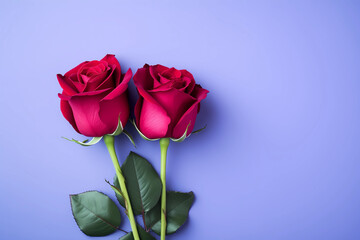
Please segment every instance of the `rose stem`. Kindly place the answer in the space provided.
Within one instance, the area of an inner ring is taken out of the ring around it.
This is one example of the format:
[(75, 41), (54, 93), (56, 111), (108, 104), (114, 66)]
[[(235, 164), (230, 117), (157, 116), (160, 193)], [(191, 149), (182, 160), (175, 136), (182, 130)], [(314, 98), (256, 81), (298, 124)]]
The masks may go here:
[(169, 144), (169, 138), (162, 138), (160, 139), (161, 159), (161, 176), (162, 186), (161, 205), (161, 240), (165, 240), (166, 230), (166, 165), (167, 151)]
[(136, 223), (131, 205), (130, 199), (127, 190), (125, 183), (125, 179), (122, 173), (114, 147), (114, 137), (109, 135), (105, 135), (104, 137), (104, 141), (107, 147), (114, 166), (116, 171), (117, 178), (120, 186), (120, 188), (126, 204), (125, 204), (128, 216), (132, 230), (134, 239), (136, 240), (140, 240), (138, 232)]

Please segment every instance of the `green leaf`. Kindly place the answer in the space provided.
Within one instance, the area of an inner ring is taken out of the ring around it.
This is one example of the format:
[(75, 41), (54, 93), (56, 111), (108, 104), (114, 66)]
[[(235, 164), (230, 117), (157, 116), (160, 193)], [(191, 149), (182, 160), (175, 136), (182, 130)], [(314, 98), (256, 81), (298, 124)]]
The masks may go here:
[[(150, 163), (147, 160), (131, 151), (121, 168), (125, 179), (128, 192), (130, 200), (135, 216), (151, 210), (157, 203), (160, 199), (162, 186), (161, 180), (157, 173)], [(122, 197), (118, 193), (117, 197), (121, 205), (124, 206), (124, 201)], [(115, 175), (114, 182), (114, 186), (119, 189), (120, 189), (118, 181)]]
[(83, 146), (91, 146), (99, 142), (102, 138), (103, 137), (93, 137), (90, 142), (89, 140), (80, 141), (73, 139), (70, 140), (70, 139), (63, 137), (61, 138), (63, 138), (69, 141), (70, 141), (74, 142)]
[(189, 124), (188, 124), (186, 129), (184, 133), (181, 137), (177, 139), (171, 138), (170, 139), (175, 142), (181, 142), (185, 140), (187, 136), (188, 129), (191, 123), (191, 122), (190, 120)]
[[(166, 205), (167, 213), (166, 217), (167, 221), (167, 234), (171, 234), (177, 231), (185, 222), (187, 220), (189, 211), (192, 205), (194, 200), (194, 196), (193, 192), (185, 193), (171, 191), (167, 191), (167, 207)], [(148, 228), (151, 228), (156, 234), (160, 235), (161, 229), (161, 200), (151, 211), (145, 213), (145, 222)]]
[(142, 138), (149, 141), (154, 141), (159, 140), (159, 138), (155, 139), (151, 139), (146, 137), (138, 128), (135, 122), (135, 120), (130, 121), (132, 120), (129, 121), (134, 125), (134, 126), (137, 131)]
[(81, 194), (70, 195), (72, 211), (73, 215), (78, 226), (82, 232), (89, 236), (105, 236), (110, 234), (116, 231), (121, 222), (121, 216), (119, 210), (116, 205), (109, 197), (102, 193), (95, 191), (88, 191), (90, 192), (79, 193)]
[[(143, 240), (156, 240), (156, 238), (155, 238), (149, 233), (144, 230), (141, 226), (137, 225), (138, 232), (140, 236), (140, 239)], [(129, 232), (129, 233), (121, 237), (119, 240), (134, 240), (132, 232)]]

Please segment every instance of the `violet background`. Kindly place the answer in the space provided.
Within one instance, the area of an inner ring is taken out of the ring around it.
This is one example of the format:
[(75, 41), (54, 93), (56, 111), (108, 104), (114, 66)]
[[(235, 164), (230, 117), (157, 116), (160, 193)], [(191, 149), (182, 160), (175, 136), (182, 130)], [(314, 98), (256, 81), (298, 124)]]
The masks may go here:
[[(199, 134), (193, 135), (183, 143), (171, 143), (168, 158), (168, 188), (181, 191), (195, 191), (196, 200), (190, 212), (189, 220), (181, 230), (166, 239), (244, 239), (249, 240), (360, 239), (360, 126), (360, 1), (167, 1), (163, 0), (143, 1), (0, 1), (0, 104), (1, 108), (0, 155), (0, 240), (33, 239), (71, 240), (90, 239), (79, 230), (71, 214), (68, 194), (98, 189), (116, 199), (104, 179), (113, 179), (114, 169), (103, 142), (92, 147), (83, 147), (65, 140), (61, 136), (85, 139), (73, 130), (60, 113), (57, 93), (61, 91), (56, 78), (57, 73), (64, 73), (84, 60), (100, 59), (108, 53), (115, 53), (124, 71), (130, 68), (135, 71), (145, 63), (172, 66), (192, 72), (197, 82), (210, 91), (208, 98), (204, 100), (196, 124), (197, 129), (207, 124), (207, 129)], [(130, 150), (143, 155), (159, 170), (160, 156), (158, 142), (145, 142), (128, 123), (127, 127), (135, 137), (136, 150), (123, 135), (117, 138), (117, 151), (122, 162)], [(132, 82), (130, 88), (132, 105), (138, 97)], [(118, 239), (123, 233), (118, 232), (106, 237), (96, 239)], [(123, 215), (123, 229), (130, 229), (127, 218)]]

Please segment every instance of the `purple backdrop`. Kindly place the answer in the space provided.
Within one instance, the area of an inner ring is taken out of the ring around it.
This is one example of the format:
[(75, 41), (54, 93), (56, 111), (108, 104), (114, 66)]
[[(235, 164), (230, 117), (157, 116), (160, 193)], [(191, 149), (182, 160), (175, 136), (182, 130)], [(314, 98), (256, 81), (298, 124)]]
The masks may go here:
[[(63, 136), (81, 139), (61, 115), (57, 93), (61, 91), (56, 78), (57, 73), (63, 73), (84, 60), (101, 59), (106, 53), (115, 53), (124, 70), (131, 68), (134, 72), (145, 63), (185, 68), (192, 72), (197, 82), (211, 91), (203, 103), (195, 128), (209, 125), (204, 132), (192, 136), (183, 143), (171, 143), (168, 161), (168, 188), (183, 191), (194, 190), (196, 197), (189, 220), (181, 230), (167, 239), (287, 240), (322, 239), (360, 240), (360, 148), (359, 144), (360, 124), (360, 3), (356, 1), (144, 1), (0, 1), (0, 97), (1, 111), (0, 152), (0, 239), (74, 240), (91, 239), (79, 231), (71, 214), (68, 194), (98, 189), (116, 199), (104, 179), (113, 179), (114, 169), (103, 142), (92, 147), (82, 147), (61, 138)], [(160, 154), (158, 142), (147, 142), (139, 137), (128, 123), (127, 128), (134, 134), (138, 148), (134, 149), (124, 136), (117, 137), (117, 151), (123, 162), (130, 149), (148, 158), (159, 171)], [(132, 103), (138, 98), (132, 82), (130, 88)], [(118, 232), (102, 239), (118, 239), (123, 233)], [(123, 228), (131, 229), (123, 213)]]

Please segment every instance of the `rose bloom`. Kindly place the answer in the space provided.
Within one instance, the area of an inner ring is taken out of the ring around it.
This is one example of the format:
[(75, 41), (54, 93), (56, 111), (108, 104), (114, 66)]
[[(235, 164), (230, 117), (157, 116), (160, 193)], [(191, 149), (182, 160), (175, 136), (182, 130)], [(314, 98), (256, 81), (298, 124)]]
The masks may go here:
[(137, 127), (143, 135), (150, 139), (165, 138), (169, 137), (177, 139), (183, 135), (188, 127), (187, 136), (192, 132), (195, 122), (197, 114), (200, 109), (200, 101), (206, 98), (209, 91), (196, 84), (193, 75), (186, 70), (178, 70), (174, 68), (170, 68), (160, 65), (149, 66), (146, 63), (143, 68), (138, 69), (133, 79), (140, 96), (135, 107), (135, 118)]
[(56, 75), (63, 91), (59, 96), (61, 100), (60, 105), (63, 116), (65, 117), (77, 132), (89, 137), (98, 137), (113, 133), (118, 126), (119, 116), (123, 127), (126, 123), (129, 116), (129, 108), (127, 92), (128, 84), (132, 76), (131, 68), (123, 76), (121, 73), (121, 67), (114, 55), (107, 54), (101, 61), (87, 61), (82, 63), (69, 71), (63, 76), (60, 74)]

